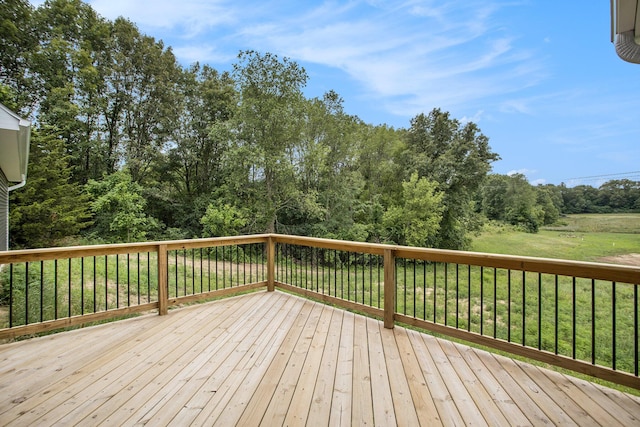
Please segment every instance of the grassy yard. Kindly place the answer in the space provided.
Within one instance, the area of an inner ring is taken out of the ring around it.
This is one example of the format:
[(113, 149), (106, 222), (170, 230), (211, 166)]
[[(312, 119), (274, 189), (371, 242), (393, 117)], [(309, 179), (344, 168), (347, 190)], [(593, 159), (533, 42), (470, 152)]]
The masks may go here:
[(574, 260), (585, 261), (601, 261), (612, 262), (614, 257), (629, 254), (640, 254), (640, 214), (594, 214), (592, 215), (570, 215), (563, 218), (559, 224), (542, 230), (536, 234), (526, 233), (509, 226), (492, 224), (485, 227), (484, 231), (473, 240), (472, 251)]

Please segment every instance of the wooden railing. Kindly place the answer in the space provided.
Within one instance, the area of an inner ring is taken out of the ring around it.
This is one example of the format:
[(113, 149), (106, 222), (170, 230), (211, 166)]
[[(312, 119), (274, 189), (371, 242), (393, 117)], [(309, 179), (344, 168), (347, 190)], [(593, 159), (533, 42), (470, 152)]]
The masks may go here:
[(173, 305), (265, 287), (270, 291), (279, 288), (381, 318), (388, 329), (400, 322), (530, 358), (639, 389), (638, 285), (640, 281), (640, 268), (627, 266), (382, 245), (270, 234), (224, 238), (4, 252), (0, 252), (0, 305), (4, 306), (6, 328), (0, 330), (0, 339), (103, 320), (154, 309), (163, 315)]
[(0, 252), (0, 339), (42, 333), (51, 330), (107, 320), (156, 309), (164, 315), (170, 306), (266, 286), (266, 257), (264, 252), (267, 235), (145, 243), (105, 245)]

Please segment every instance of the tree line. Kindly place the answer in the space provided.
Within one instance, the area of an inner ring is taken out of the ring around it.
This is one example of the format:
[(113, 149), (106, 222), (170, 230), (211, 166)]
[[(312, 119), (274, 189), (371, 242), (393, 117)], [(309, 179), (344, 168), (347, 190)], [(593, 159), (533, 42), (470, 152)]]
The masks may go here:
[(309, 77), (303, 67), (290, 59), (253, 51), (240, 52), (230, 71), (219, 71), (207, 65), (180, 66), (169, 46), (139, 31), (135, 24), (121, 17), (111, 22), (101, 17), (88, 5), (78, 0), (48, 0), (36, 9), (24, 0), (4, 0), (0, 7), (0, 102), (33, 120), (28, 182), (24, 188), (11, 193), (10, 227), (13, 247), (51, 246), (82, 233), (95, 241), (116, 242), (274, 232), (353, 240), (459, 249), (468, 248), (470, 237), (488, 218), (520, 224), (533, 231), (565, 212), (606, 205), (612, 209), (639, 209), (636, 185), (635, 202), (621, 201), (613, 187), (597, 196), (561, 186), (532, 186), (521, 176), (490, 175), (491, 164), (499, 158), (475, 123), (460, 121), (438, 108), (412, 118), (407, 129), (368, 124), (344, 111), (342, 98), (332, 90), (317, 98), (307, 98), (303, 91)]

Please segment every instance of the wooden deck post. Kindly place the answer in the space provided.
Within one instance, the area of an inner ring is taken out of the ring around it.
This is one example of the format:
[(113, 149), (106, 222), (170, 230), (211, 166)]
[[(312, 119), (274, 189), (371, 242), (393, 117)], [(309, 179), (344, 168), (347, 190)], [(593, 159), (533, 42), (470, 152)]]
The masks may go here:
[(158, 245), (158, 307), (159, 315), (166, 315), (168, 312), (168, 269), (167, 248), (167, 244)]
[(275, 289), (275, 241), (273, 236), (269, 236), (267, 240), (267, 291), (272, 293)]
[(394, 329), (395, 307), (395, 252), (391, 249), (384, 249), (384, 327), (390, 329)]

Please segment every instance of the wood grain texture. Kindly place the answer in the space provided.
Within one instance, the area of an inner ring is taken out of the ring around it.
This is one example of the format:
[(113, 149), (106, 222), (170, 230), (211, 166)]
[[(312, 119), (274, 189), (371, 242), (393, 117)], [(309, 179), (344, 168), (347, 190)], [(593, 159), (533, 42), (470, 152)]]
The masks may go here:
[(554, 425), (640, 425), (640, 398), (538, 367), (396, 326), (393, 330), (384, 328), (383, 322), (281, 292), (261, 291), (170, 311), (166, 316), (150, 315), (0, 346), (0, 425), (338, 425)]

